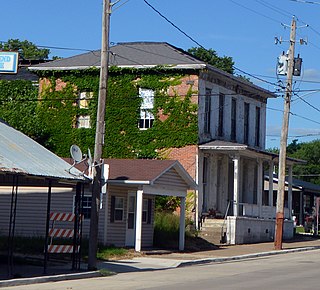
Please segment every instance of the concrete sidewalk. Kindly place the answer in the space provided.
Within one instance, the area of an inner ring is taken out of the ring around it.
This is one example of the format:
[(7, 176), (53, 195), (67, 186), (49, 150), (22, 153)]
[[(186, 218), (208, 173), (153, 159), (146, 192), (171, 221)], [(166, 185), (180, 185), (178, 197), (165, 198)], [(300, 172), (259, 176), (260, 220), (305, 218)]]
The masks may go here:
[[(161, 255), (158, 251), (146, 251), (140, 256), (132, 259), (98, 262), (98, 270), (104, 269), (116, 273), (122, 273), (138, 271), (150, 271), (161, 270), (185, 266), (212, 263), (220, 263), (229, 261), (254, 258), (273, 255), (283, 254), (292, 252), (305, 251), (320, 249), (320, 239), (309, 236), (299, 236), (292, 240), (283, 242), (283, 250), (275, 252), (273, 242), (230, 246), (219, 246), (212, 250), (206, 251), (181, 252), (169, 251), (161, 251)], [(71, 279), (80, 279), (100, 276), (100, 272), (96, 271), (90, 272), (86, 271), (86, 265), (82, 265), (82, 271), (77, 272), (71, 271), (71, 265), (64, 264), (63, 268), (59, 267), (50, 269), (50, 275), (43, 276), (43, 267), (28, 267), (27, 272), (29, 274), (18, 279), (4, 280), (0, 280), (0, 287), (47, 282)], [(24, 269), (20, 268), (21, 274)]]
[(107, 269), (119, 273), (138, 271), (145, 271), (174, 268), (191, 265), (230, 261), (234, 260), (247, 259), (286, 253), (313, 250), (320, 249), (320, 239), (310, 236), (299, 236), (292, 240), (283, 242), (283, 249), (279, 251), (274, 250), (274, 246), (273, 242), (263, 243), (228, 246), (224, 246), (222, 245), (213, 250), (205, 251), (183, 252), (175, 252), (165, 251), (161, 254), (157, 254), (157, 251), (145, 251), (145, 255), (141, 257), (137, 257), (129, 260), (122, 260), (102, 262), (98, 265), (100, 269)]

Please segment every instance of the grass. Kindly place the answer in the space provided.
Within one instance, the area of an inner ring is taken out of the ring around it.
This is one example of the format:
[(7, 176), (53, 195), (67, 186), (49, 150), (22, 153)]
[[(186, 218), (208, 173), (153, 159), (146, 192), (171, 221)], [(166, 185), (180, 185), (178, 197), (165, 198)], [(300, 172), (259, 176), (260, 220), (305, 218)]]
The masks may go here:
[(102, 260), (114, 260), (119, 259), (132, 258), (138, 254), (131, 249), (122, 248), (112, 247), (103, 247), (99, 249), (97, 255), (97, 259)]

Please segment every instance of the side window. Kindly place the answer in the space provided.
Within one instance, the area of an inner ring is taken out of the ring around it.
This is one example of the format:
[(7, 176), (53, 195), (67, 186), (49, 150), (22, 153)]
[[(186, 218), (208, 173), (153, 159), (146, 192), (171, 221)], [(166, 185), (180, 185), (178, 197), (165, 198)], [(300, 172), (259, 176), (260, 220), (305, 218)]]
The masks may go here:
[(152, 199), (143, 199), (142, 217), (142, 222), (150, 224), (151, 223), (151, 219), (152, 203)]
[(211, 89), (206, 88), (205, 102), (204, 107), (204, 133), (210, 133), (210, 129), (211, 129), (210, 125), (211, 119)]
[(231, 139), (232, 141), (236, 141), (237, 134), (236, 130), (237, 120), (237, 102), (235, 98), (232, 98), (231, 113)]
[(80, 115), (76, 117), (76, 128), (91, 128), (91, 123), (90, 116), (88, 115)]
[(122, 197), (111, 196), (111, 207), (110, 218), (110, 222), (121, 221), (123, 221), (124, 211), (124, 198)]
[(255, 146), (259, 147), (260, 145), (260, 115), (261, 115), (260, 111), (260, 107), (256, 107), (256, 112), (255, 129)]
[(81, 109), (88, 109), (89, 107), (89, 100), (93, 98), (93, 92), (80, 92), (79, 94), (78, 103), (78, 107)]
[(147, 89), (139, 88), (139, 94), (140, 98), (142, 98), (141, 102), (140, 111), (140, 116), (139, 123), (138, 125), (140, 129), (147, 129), (152, 127), (153, 126), (154, 118), (152, 111), (154, 107), (154, 91), (150, 89)]
[[(91, 217), (91, 205), (92, 197), (90, 196), (84, 196), (82, 200), (82, 214), (85, 220), (86, 219), (90, 219)], [(74, 210), (75, 202), (75, 196), (74, 194), (73, 201), (73, 208)]]
[(218, 113), (219, 111), (218, 122), (218, 135), (219, 137), (223, 137), (224, 133), (224, 126), (223, 128), (224, 120), (224, 111), (225, 95), (221, 93), (219, 95), (219, 108)]
[(248, 103), (244, 103), (244, 143), (247, 144), (248, 144), (249, 140), (249, 120), (250, 108), (250, 104)]

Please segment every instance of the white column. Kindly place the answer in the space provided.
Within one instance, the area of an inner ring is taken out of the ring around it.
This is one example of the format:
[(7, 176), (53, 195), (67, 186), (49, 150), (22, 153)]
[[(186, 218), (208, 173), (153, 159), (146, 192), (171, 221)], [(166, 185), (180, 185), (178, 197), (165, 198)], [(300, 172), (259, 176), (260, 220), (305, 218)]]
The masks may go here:
[(268, 196), (269, 198), (268, 202), (269, 206), (273, 206), (273, 172), (274, 162), (272, 161), (270, 161), (269, 166), (269, 196)]
[(184, 250), (185, 242), (185, 202), (186, 198), (185, 197), (181, 197), (180, 202), (180, 219), (179, 236), (179, 249), (180, 251)]
[(143, 197), (143, 190), (138, 190), (136, 194), (136, 212), (135, 231), (135, 251), (140, 252), (141, 250), (141, 246), (142, 228), (142, 215)]
[(301, 225), (305, 224), (303, 223), (304, 217), (304, 202), (303, 193), (304, 192), (300, 191), (300, 198), (299, 203), (300, 201), (300, 208), (299, 206), (300, 211), (299, 216), (299, 224)]
[(293, 178), (292, 173), (293, 175), (292, 169), (292, 165), (289, 165), (288, 170), (288, 204), (289, 218), (291, 221), (292, 217), (292, 181)]
[(239, 168), (240, 170), (239, 164), (240, 158), (241, 157), (237, 156), (233, 158), (234, 170), (234, 186), (233, 205), (233, 215), (237, 217), (239, 214), (239, 200), (240, 182), (240, 175)]
[(259, 159), (258, 162), (258, 166), (257, 171), (258, 169), (257, 176), (257, 203), (259, 210), (259, 217), (263, 216), (262, 215), (262, 206), (263, 182), (264, 181), (263, 176), (263, 163), (261, 159)]

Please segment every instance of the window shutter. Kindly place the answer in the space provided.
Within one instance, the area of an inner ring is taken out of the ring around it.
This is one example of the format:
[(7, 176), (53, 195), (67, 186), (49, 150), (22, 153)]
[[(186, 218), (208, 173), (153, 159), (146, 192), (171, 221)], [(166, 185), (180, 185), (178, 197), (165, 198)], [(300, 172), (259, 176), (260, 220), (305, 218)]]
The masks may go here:
[(110, 222), (112, 223), (114, 222), (115, 208), (115, 196), (111, 196), (111, 203), (110, 218)]
[(148, 199), (148, 208), (147, 219), (147, 223), (150, 224), (151, 224), (151, 220), (152, 206), (152, 199)]

